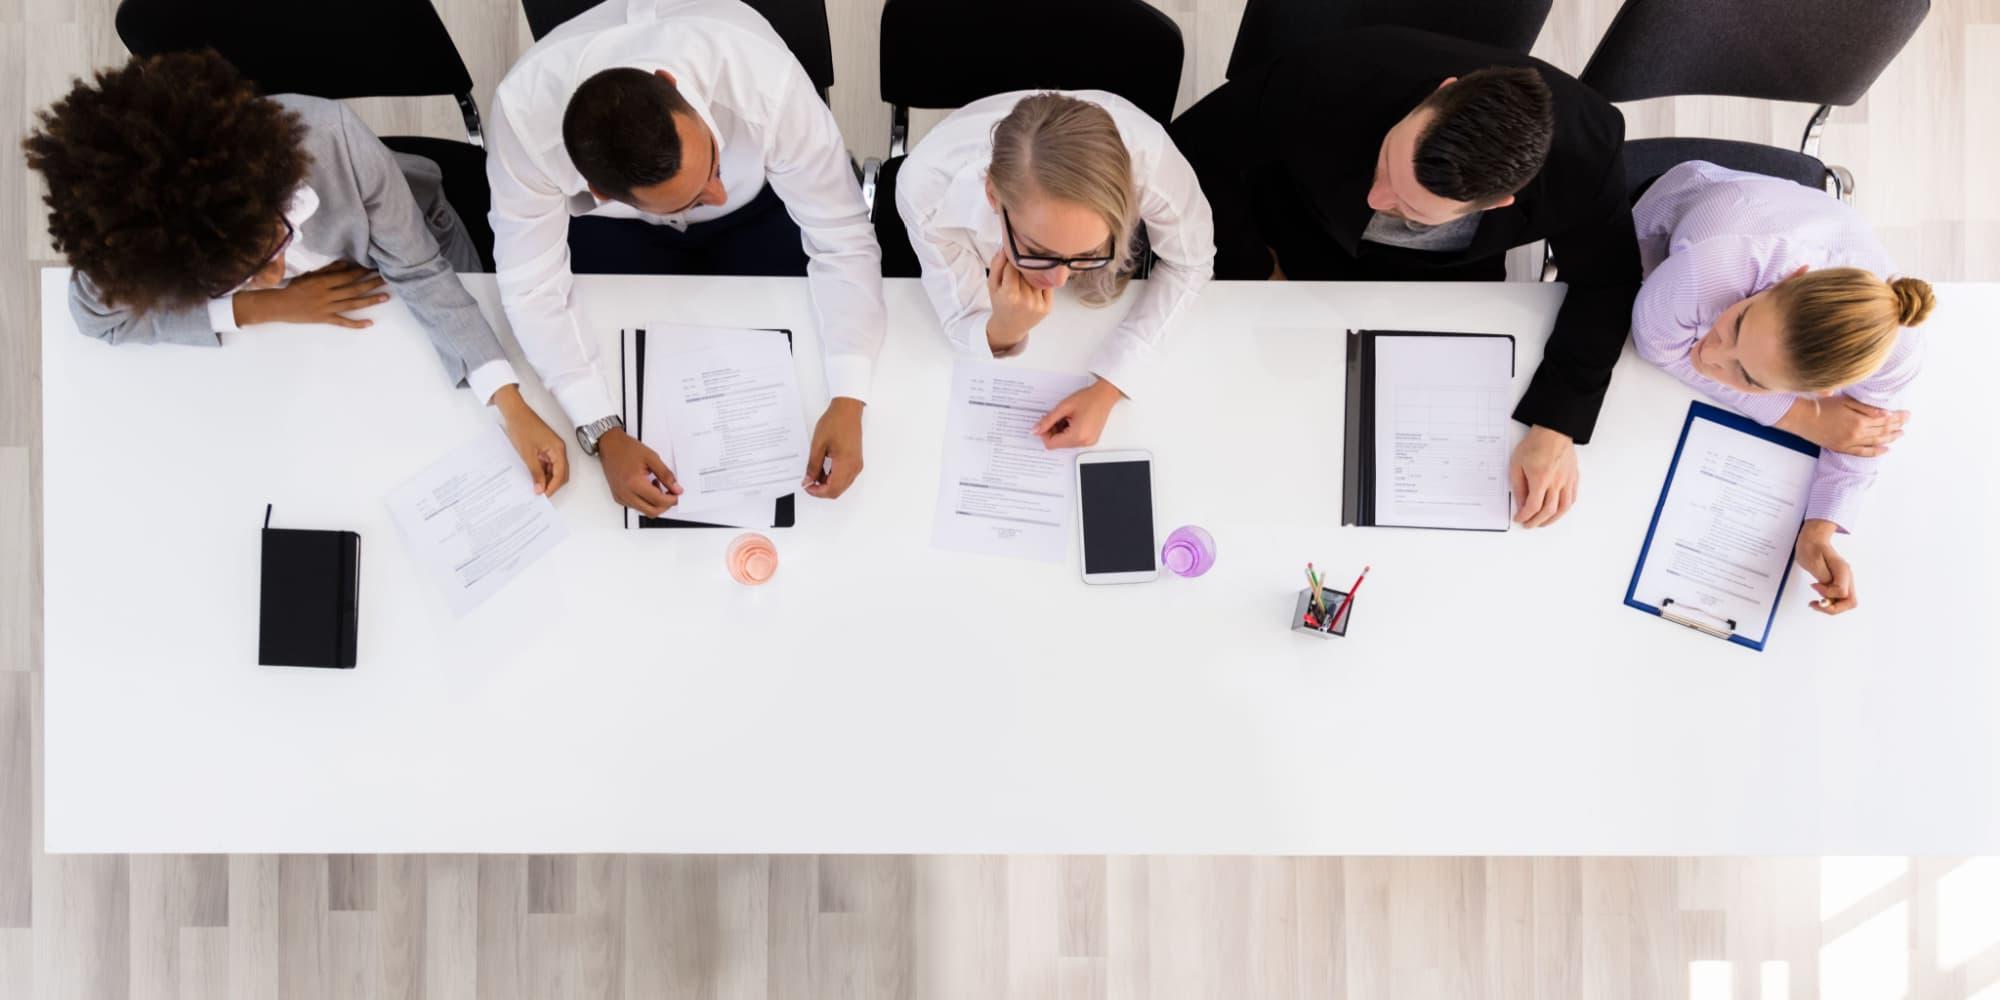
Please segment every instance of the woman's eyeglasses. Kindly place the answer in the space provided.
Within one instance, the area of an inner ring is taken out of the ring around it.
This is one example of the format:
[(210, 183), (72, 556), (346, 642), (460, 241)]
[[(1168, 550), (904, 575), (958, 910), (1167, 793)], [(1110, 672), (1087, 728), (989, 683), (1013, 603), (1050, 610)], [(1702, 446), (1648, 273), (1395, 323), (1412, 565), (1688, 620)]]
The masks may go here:
[(281, 217), (285, 232), (275, 245), (245, 277), (224, 287), (210, 291), (210, 298), (218, 298), (231, 294), (244, 288), (262, 271), (287, 250), (296, 235), (296, 231), (289, 219)]
[(1023, 270), (1049, 270), (1063, 265), (1074, 271), (1086, 271), (1104, 268), (1115, 261), (1115, 254), (1068, 257), (1024, 253), (1021, 249), (1007, 212), (1004, 206), (1001, 210), (1004, 227), (1010, 250), (1016, 266)]

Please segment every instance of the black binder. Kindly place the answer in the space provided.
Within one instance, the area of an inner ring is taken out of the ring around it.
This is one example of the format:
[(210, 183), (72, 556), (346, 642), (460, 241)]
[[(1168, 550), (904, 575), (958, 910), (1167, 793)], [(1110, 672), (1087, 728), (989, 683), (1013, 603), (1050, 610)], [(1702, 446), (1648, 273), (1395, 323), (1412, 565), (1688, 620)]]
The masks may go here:
[(258, 663), (263, 665), (335, 668), (352, 668), (356, 665), (357, 631), (359, 535), (351, 531), (276, 529), (269, 527), (270, 511), (268, 504), (262, 538)]
[[(643, 391), (644, 379), (627, 377), (633, 373), (644, 373), (647, 333), (643, 328), (621, 331), (620, 345), (621, 385), (621, 411), (629, 432), (636, 439), (641, 428), (644, 405)], [(638, 528), (703, 528), (734, 527), (687, 520), (648, 517), (626, 508), (621, 511), (628, 528), (636, 517)], [(796, 524), (796, 494), (786, 494), (775, 501), (771, 528), (790, 528)], [(773, 329), (785, 336), (789, 347), (794, 339), (790, 329)], [(629, 392), (625, 389), (626, 385), (637, 386)], [(627, 331), (632, 335), (628, 340), (624, 335)]]
[(1377, 411), (1375, 345), (1379, 337), (1463, 338), (1499, 338), (1509, 341), (1510, 366), (1509, 373), (1512, 377), (1512, 337), (1508, 335), (1411, 331), (1347, 330), (1345, 354), (1346, 366), (1343, 449), (1342, 525), (1347, 526), (1376, 526), (1376, 456), (1375, 451)]

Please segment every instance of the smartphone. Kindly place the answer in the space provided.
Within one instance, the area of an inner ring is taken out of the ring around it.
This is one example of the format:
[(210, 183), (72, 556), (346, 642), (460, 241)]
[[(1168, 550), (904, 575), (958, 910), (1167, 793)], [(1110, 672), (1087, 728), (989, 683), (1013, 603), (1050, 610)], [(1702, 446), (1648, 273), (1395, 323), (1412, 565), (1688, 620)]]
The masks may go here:
[(1076, 460), (1077, 489), (1082, 550), (1082, 579), (1089, 584), (1135, 583), (1154, 580), (1158, 575), (1157, 548), (1154, 537), (1150, 453), (1140, 450), (1106, 450), (1080, 453)]

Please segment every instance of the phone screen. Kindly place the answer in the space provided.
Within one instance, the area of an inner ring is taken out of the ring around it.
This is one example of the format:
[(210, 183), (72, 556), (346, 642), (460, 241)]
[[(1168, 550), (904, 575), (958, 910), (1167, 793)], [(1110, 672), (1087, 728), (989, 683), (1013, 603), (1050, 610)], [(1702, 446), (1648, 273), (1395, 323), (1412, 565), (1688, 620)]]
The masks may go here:
[(1156, 567), (1154, 550), (1149, 461), (1079, 463), (1085, 574), (1155, 571)]

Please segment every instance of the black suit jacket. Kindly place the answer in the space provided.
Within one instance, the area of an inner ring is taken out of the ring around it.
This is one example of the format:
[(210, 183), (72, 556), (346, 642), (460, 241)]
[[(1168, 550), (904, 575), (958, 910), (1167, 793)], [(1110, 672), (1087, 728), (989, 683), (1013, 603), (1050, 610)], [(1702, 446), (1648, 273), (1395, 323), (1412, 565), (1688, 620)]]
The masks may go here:
[[(1172, 136), (1195, 168), (1216, 216), (1218, 278), (1259, 279), (1270, 276), (1268, 247), (1276, 251), (1288, 277), (1311, 280), (1456, 280), (1503, 277), (1505, 251), (1537, 240), (1548, 239), (1568, 290), (1540, 366), (1514, 413), (1515, 419), (1552, 428), (1587, 443), (1628, 330), (1641, 270), (1622, 163), (1623, 117), (1611, 104), (1559, 69), (1518, 53), (1406, 28), (1377, 27), (1345, 31), (1294, 46), (1215, 91), (1175, 123)], [(1544, 166), (1509, 206), (1484, 213), (1472, 244), (1460, 252), (1424, 252), (1363, 242), (1361, 236), (1373, 213), (1366, 201), (1384, 135), (1445, 79), (1490, 66), (1526, 66), (1538, 70), (1553, 92), (1555, 123), (1552, 147)]]

